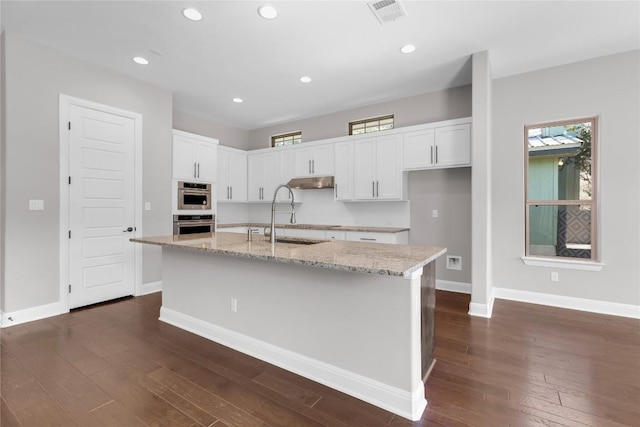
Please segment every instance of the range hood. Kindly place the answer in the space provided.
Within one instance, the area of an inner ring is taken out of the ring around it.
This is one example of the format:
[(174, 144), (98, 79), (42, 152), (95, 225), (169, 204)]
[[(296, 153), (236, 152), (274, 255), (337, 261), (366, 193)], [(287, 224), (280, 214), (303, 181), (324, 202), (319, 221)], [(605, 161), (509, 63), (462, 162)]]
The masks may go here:
[(334, 176), (319, 176), (315, 177), (307, 177), (293, 178), (286, 184), (290, 187), (296, 189), (315, 189), (334, 188)]

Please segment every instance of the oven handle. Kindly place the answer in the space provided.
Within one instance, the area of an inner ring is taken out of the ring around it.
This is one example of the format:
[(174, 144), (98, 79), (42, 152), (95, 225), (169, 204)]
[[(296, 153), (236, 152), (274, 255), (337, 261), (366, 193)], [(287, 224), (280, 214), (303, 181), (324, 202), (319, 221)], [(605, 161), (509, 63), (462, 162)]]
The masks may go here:
[(192, 225), (196, 226), (197, 225), (212, 225), (215, 223), (212, 221), (202, 220), (204, 221), (181, 221), (183, 222), (177, 221), (173, 223), (178, 226)]

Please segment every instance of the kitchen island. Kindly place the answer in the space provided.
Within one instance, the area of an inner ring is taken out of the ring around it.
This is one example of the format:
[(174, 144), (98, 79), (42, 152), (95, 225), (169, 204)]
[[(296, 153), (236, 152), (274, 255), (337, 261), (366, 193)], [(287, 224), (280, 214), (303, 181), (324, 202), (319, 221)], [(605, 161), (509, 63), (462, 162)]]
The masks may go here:
[(426, 406), (423, 381), (432, 363), (435, 301), (435, 259), (446, 252), (443, 248), (337, 241), (295, 241), (272, 245), (266, 240), (247, 241), (246, 235), (218, 232), (202, 235), (137, 238), (131, 241), (163, 246), (163, 298), (160, 319), (164, 321), (339, 390), (410, 419), (419, 419)]

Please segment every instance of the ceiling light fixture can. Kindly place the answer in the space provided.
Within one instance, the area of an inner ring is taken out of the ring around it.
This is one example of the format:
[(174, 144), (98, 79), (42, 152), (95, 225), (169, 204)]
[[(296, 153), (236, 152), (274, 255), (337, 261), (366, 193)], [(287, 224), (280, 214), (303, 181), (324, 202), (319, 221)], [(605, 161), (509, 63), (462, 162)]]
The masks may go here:
[(133, 60), (134, 62), (140, 65), (148, 65), (149, 63), (149, 62), (146, 58), (138, 56), (136, 57), (134, 57)]
[(299, 79), (300, 81), (300, 82), (304, 83), (308, 83), (312, 81), (312, 79), (308, 76), (304, 76)]
[(233, 102), (236, 103), (242, 103), (243, 101), (243, 99), (241, 98), (235, 97), (237, 98), (233, 98)]
[(274, 19), (277, 17), (278, 13), (275, 7), (271, 5), (263, 5), (258, 8), (258, 13), (262, 18), (267, 19), (269, 20)]
[(400, 51), (405, 54), (412, 53), (416, 50), (416, 48), (415, 46), (411, 44), (408, 44), (401, 47)]
[(188, 19), (194, 21), (198, 21), (202, 20), (202, 14), (197, 10), (193, 8), (187, 8), (182, 11), (182, 14)]

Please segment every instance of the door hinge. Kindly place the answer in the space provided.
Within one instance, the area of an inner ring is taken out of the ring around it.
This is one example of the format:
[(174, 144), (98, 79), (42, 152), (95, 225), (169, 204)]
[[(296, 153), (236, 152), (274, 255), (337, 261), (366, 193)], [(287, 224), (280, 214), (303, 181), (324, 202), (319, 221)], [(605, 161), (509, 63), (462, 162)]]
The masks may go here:
[(71, 293), (71, 285), (70, 283), (68, 287), (69, 293)]
[(71, 130), (71, 123), (69, 120), (68, 125), (68, 129)]

